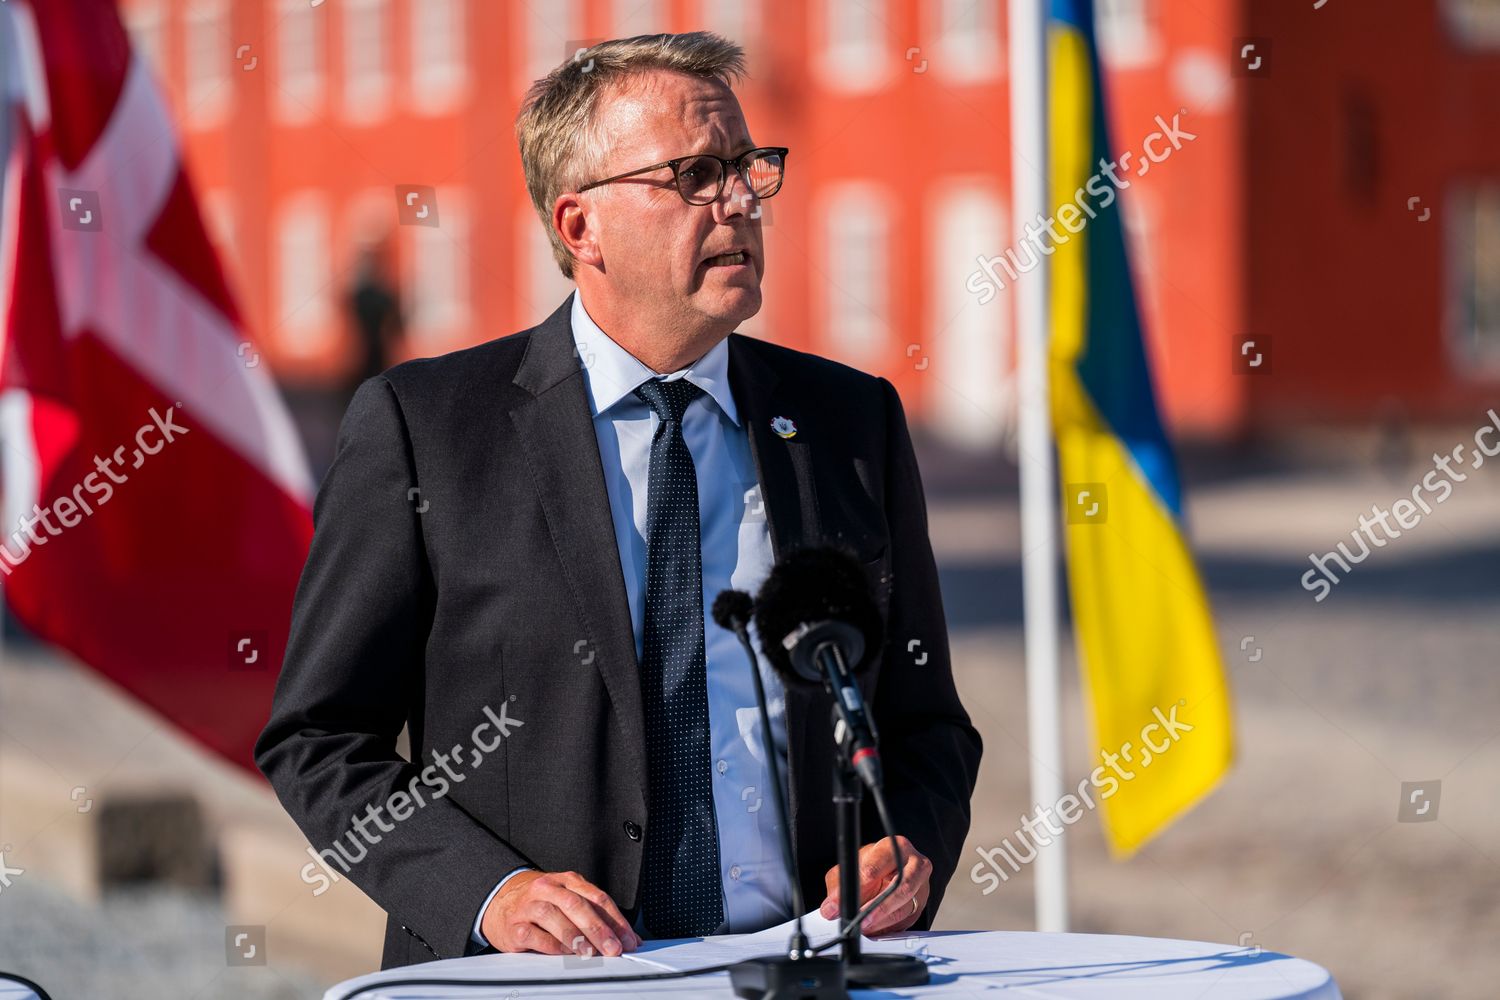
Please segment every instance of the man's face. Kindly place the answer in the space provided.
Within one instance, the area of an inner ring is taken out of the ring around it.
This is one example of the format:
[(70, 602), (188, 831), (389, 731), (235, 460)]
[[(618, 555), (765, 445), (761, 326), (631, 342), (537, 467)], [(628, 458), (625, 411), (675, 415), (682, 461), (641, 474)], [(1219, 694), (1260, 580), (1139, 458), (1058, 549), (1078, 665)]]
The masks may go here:
[[(737, 173), (727, 173), (719, 200), (709, 205), (690, 205), (680, 197), (669, 166), (585, 191), (597, 230), (605, 284), (620, 306), (634, 307), (686, 331), (720, 327), (725, 333), (760, 310), (764, 258), (761, 227), (754, 199)], [(755, 146), (737, 100), (730, 89), (718, 81), (662, 71), (632, 80), (626, 90), (606, 96), (599, 109), (600, 133), (608, 144), (599, 178), (685, 155), (711, 153), (730, 159)], [(711, 265), (707, 259), (731, 249), (745, 250), (747, 260), (739, 265)]]

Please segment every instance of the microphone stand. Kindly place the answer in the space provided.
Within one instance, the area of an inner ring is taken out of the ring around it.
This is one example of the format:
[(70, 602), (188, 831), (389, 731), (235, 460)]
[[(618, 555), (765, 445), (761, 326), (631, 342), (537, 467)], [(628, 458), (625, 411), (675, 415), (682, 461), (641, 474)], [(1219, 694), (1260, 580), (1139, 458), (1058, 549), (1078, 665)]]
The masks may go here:
[[(781, 832), (781, 844), (797, 919), (787, 954), (747, 960), (729, 968), (734, 995), (752, 1000), (848, 1000), (845, 983), (862, 987), (915, 986), (929, 982), (926, 963), (912, 955), (861, 954), (860, 929), (865, 917), (901, 884), (903, 859), (884, 799), (874, 720), (864, 710), (838, 638), (827, 638), (830, 633), (861, 643), (851, 655), (856, 660), (863, 648), (861, 636), (847, 624), (834, 621), (802, 626), (794, 635), (804, 650), (812, 648), (810, 659), (833, 701), (833, 801), (836, 817), (836, 847), (840, 901), (839, 933), (837, 937), (811, 950), (800, 919), (804, 906), (759, 664), (750, 641), (744, 612), (715, 604), (715, 622), (735, 633), (748, 657), (753, 676), (767, 760)], [(896, 878), (861, 908), (858, 856), (861, 845), (859, 816), (863, 789), (867, 782), (896, 859)], [(838, 943), (842, 952), (837, 959), (817, 955)], [(824, 638), (808, 638), (819, 628)], [(800, 666), (796, 673), (812, 680)], [(792, 636), (782, 643), (790, 648)]]
[[(839, 708), (832, 708), (832, 721), (836, 750), (833, 767), (832, 798), (835, 809), (836, 831), (836, 853), (839, 887), (839, 928), (849, 928), (857, 918), (860, 905), (860, 883), (858, 865), (858, 852), (861, 845), (859, 816), (863, 787), (850, 762), (851, 731), (844, 725)], [(846, 980), (850, 982), (848, 971), (861, 963), (861, 933), (854, 933), (844, 939), (841, 946), (841, 956), (846, 965)]]
[[(836, 816), (836, 849), (839, 874), (839, 927), (842, 934), (859, 919), (860, 889), (858, 853), (861, 846), (860, 817), (863, 783), (853, 765), (854, 732), (845, 722), (840, 706), (836, 703), (832, 709), (833, 732), (837, 750), (833, 766), (833, 800)], [(924, 985), (930, 980), (926, 963), (913, 955), (861, 954), (861, 930), (856, 929), (843, 938), (840, 957), (844, 965), (844, 979), (849, 986), (864, 989)], [(842, 657), (835, 646), (832, 653), (842, 664)], [(898, 855), (898, 879), (901, 860)]]
[(749, 959), (729, 968), (732, 989), (736, 996), (753, 1000), (848, 1000), (842, 960), (814, 955), (802, 925), (804, 904), (788, 822), (788, 810), (783, 791), (763, 683), (758, 664), (744, 621), (733, 622), (733, 628), (748, 656), (754, 683), (767, 764), (773, 788), (773, 798), (781, 831), (781, 847), (790, 885), (795, 923), (787, 954)]

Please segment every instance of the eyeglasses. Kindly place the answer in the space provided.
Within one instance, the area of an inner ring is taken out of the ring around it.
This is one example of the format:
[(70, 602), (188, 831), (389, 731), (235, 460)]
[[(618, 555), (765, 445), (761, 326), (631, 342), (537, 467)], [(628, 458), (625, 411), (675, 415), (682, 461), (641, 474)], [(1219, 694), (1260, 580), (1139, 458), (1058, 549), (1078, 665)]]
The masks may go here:
[(747, 151), (732, 160), (709, 154), (698, 154), (676, 158), (586, 184), (577, 189), (579, 193), (604, 184), (667, 167), (672, 168), (675, 184), (680, 195), (689, 205), (709, 205), (721, 196), (728, 171), (734, 170), (757, 199), (767, 199), (779, 190), (784, 178), (784, 165), (788, 147), (759, 147)]

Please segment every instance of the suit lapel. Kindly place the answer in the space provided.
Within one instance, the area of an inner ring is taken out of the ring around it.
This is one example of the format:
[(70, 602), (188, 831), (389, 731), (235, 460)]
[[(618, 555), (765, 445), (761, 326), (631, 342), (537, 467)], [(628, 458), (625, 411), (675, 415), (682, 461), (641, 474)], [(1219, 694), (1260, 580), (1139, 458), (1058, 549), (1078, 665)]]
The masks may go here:
[(647, 794), (643, 711), (633, 628), (605, 480), (581, 366), (574, 351), (570, 297), (534, 331), (513, 382), (532, 394), (509, 412), (524, 452), (569, 586), (582, 619), (578, 633), (590, 641), (596, 663), (614, 705), (623, 738), (623, 750), (637, 770), (643, 799)]
[[(801, 401), (789, 397), (785, 385), (748, 337), (730, 334), (729, 376), (734, 398), (748, 432), (764, 500), (774, 556), (778, 560), (795, 548), (815, 544), (822, 538), (824, 528), (816, 496), (814, 470), (815, 423), (803, 410)], [(816, 848), (802, 843), (817, 833), (819, 824), (801, 821), (810, 802), (813, 817), (819, 814), (831, 795), (832, 747), (823, 722), (832, 705), (820, 691), (784, 685), (785, 718), (788, 747), (789, 824), (799, 876), (805, 887), (814, 881), (821, 886), (822, 871), (805, 872), (803, 860), (815, 856)], [(797, 434), (783, 439), (771, 426), (775, 417), (787, 417), (797, 426)]]
[(812, 472), (812, 446), (807, 435), (799, 434), (783, 440), (771, 427), (774, 417), (787, 417), (800, 427), (802, 416), (795, 403), (785, 398), (784, 386), (779, 376), (743, 334), (729, 335), (729, 381), (742, 422), (747, 429), (766, 508), (774, 557), (779, 560), (791, 549), (808, 543), (818, 535), (818, 511)]

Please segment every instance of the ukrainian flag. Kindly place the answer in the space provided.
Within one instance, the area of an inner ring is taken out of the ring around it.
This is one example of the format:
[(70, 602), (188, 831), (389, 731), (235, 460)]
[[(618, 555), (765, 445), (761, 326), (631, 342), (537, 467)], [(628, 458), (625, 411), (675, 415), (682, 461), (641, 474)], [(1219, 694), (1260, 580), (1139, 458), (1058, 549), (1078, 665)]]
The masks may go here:
[[(1115, 856), (1129, 855), (1210, 791), (1227, 771), (1233, 755), (1231, 702), (1208, 602), (1182, 529), (1180, 491), (1173, 456), (1157, 411), (1121, 223), (1119, 194), (1096, 196), (1114, 184), (1094, 180), (1103, 160), (1119, 159), (1109, 144), (1090, 0), (1052, 0), (1050, 32), (1052, 79), (1050, 116), (1052, 192), (1049, 202), (1055, 209), (1084, 192), (1094, 216), (1052, 256), (1051, 389), (1067, 528), (1067, 564), (1073, 616), (1096, 739), (1094, 765), (1103, 765), (1102, 752), (1125, 753), (1104, 773), (1119, 785), (1100, 805), (1106, 837)], [(1147, 728), (1174, 711), (1178, 729)]]

